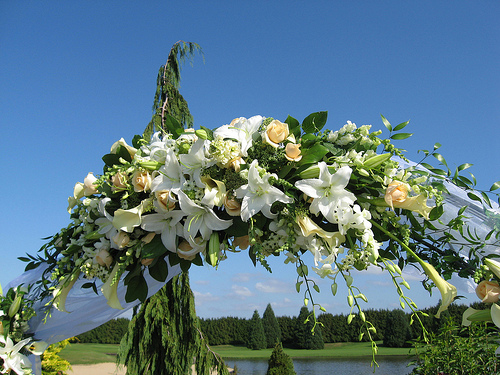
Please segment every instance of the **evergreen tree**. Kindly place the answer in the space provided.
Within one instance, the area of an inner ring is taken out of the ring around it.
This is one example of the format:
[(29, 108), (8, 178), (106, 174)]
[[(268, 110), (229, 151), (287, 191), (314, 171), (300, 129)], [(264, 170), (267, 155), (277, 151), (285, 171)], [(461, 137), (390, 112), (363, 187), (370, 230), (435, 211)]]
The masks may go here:
[[(127, 366), (127, 375), (185, 375), (193, 373), (191, 368), (194, 358), (197, 375), (209, 375), (214, 368), (218, 374), (228, 374), (227, 368), (220, 356), (212, 352), (201, 332), (199, 322), (195, 312), (194, 297), (189, 285), (189, 279), (186, 271), (169, 282), (157, 293), (142, 304), (140, 311), (132, 319), (127, 333), (122, 340), (117, 361)], [(158, 76), (153, 108), (153, 118), (144, 131), (144, 137), (148, 137), (155, 131), (162, 129), (168, 131), (172, 121), (176, 121), (187, 127), (192, 126), (192, 118), (185, 100), (179, 92), (180, 82), (180, 68), (185, 59), (192, 59), (195, 53), (202, 51), (197, 44), (180, 41), (175, 44), (170, 51), (166, 64), (160, 68)]]
[(265, 375), (295, 375), (296, 373), (294, 369), (293, 361), (283, 350), (281, 343), (277, 342), (274, 347), (273, 351), (268, 362), (268, 369)]
[(262, 322), (257, 310), (255, 310), (251, 320), (250, 319), (249, 326), (247, 347), (254, 350), (258, 350), (266, 348), (266, 339)]
[(216, 354), (211, 351), (201, 333), (199, 322), (195, 313), (194, 297), (190, 288), (188, 273), (182, 273), (171, 280), (156, 294), (145, 302), (138, 313), (132, 320), (128, 332), (122, 340), (117, 362), (127, 365), (127, 375), (186, 375), (192, 373), (191, 367), (194, 357), (196, 370), (198, 375), (209, 375), (212, 369), (217, 369), (218, 374), (229, 374), (222, 359)]
[(386, 325), (384, 333), (383, 344), (384, 346), (393, 347), (402, 347), (407, 346), (407, 341), (410, 340), (411, 336), (410, 326), (406, 314), (400, 309), (395, 309), (388, 313), (386, 320)]
[(316, 325), (313, 332), (314, 321), (309, 317), (310, 311), (304, 305), (301, 309), (296, 321), (296, 344), (298, 348), (305, 349), (324, 349), (324, 342), (322, 336), (320, 325)]
[(281, 332), (280, 327), (276, 318), (273, 310), (270, 303), (268, 304), (262, 318), (262, 323), (264, 330), (266, 338), (267, 348), (273, 348), (277, 342), (281, 342)]

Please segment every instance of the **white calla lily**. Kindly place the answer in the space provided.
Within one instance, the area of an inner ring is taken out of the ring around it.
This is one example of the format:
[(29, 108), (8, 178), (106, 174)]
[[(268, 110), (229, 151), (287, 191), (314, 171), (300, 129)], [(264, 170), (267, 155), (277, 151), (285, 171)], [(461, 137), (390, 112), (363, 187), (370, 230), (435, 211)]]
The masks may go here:
[(421, 260), (419, 262), (427, 276), (432, 280), (437, 287), (441, 294), (441, 304), (435, 316), (439, 318), (441, 313), (447, 309), (447, 308), (453, 301), (457, 295), (457, 291), (456, 287), (444, 280), (435, 269), (432, 265)]
[(107, 304), (111, 307), (115, 309), (123, 309), (117, 295), (117, 290), (121, 274), (118, 276), (118, 272), (121, 265), (117, 263), (114, 267), (107, 280), (100, 289), (102, 293), (107, 300)]
[(70, 275), (65, 279), (61, 283), (53, 292), (54, 299), (53, 302), (54, 307), (60, 311), (64, 312), (68, 312), (65, 306), (67, 297), (70, 291), (78, 279), (81, 271), (77, 271)]

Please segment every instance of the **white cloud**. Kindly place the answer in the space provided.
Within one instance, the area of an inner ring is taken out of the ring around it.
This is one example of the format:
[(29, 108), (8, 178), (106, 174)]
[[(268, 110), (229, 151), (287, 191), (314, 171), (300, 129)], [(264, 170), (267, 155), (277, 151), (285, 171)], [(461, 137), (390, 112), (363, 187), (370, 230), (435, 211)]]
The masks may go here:
[(221, 297), (212, 295), (210, 292), (205, 293), (201, 293), (194, 290), (193, 289), (194, 298), (195, 296), (196, 305), (203, 305), (204, 303), (216, 301), (220, 300), (220, 298)]
[(259, 282), (255, 284), (255, 287), (257, 291), (264, 293), (289, 293), (293, 290), (292, 289), (289, 283), (284, 282), (280, 280), (274, 279), (270, 279), (263, 282)]
[(255, 294), (252, 292), (246, 287), (234, 284), (231, 288), (232, 289), (232, 293), (231, 294), (235, 295), (240, 298), (244, 298), (253, 296)]

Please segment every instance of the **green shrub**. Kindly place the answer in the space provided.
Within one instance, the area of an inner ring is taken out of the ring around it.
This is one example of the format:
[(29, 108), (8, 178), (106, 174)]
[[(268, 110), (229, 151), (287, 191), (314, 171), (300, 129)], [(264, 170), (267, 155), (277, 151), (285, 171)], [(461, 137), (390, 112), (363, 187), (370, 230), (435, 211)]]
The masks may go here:
[(296, 373), (294, 369), (293, 361), (283, 350), (281, 343), (277, 342), (272, 353), (268, 362), (268, 369), (266, 375), (295, 375)]
[(50, 345), (41, 356), (42, 370), (42, 375), (68, 375), (67, 371), (71, 370), (71, 366), (69, 362), (58, 355), (61, 350), (69, 344), (69, 339)]
[(498, 337), (498, 333), (489, 329), (486, 323), (479, 323), (473, 324), (469, 327), (463, 327), (457, 328), (451, 319), (446, 322), (437, 335), (432, 335), (429, 344), (421, 343), (415, 344), (415, 351), (418, 359), (415, 362), (416, 366), (411, 374), (415, 375), (446, 374), (460, 375), (479, 374), (486, 374), (491, 375), (500, 373), (500, 363), (499, 358), (494, 354), (499, 344), (495, 341)]

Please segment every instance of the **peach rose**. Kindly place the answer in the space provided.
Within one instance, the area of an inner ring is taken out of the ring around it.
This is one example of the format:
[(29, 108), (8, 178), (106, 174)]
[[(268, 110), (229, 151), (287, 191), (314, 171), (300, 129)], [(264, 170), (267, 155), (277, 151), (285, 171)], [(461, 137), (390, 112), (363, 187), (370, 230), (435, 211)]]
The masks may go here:
[(136, 171), (133, 175), (132, 179), (132, 183), (135, 192), (145, 192), (149, 190), (150, 190), (152, 180), (151, 176), (148, 172), (144, 171)]
[(115, 245), (114, 248), (122, 249), (126, 247), (130, 241), (130, 239), (127, 233), (123, 231), (119, 231), (112, 239), (112, 243)]
[(282, 143), (289, 135), (289, 131), (288, 124), (279, 122), (278, 120), (273, 120), (267, 127), (264, 135), (265, 141), (273, 147), (277, 148), (279, 143)]
[(111, 181), (113, 186), (112, 189), (114, 191), (126, 189), (126, 175), (125, 177), (122, 173), (118, 173), (113, 176), (112, 175)]
[(387, 204), (392, 208), (394, 207), (394, 202), (398, 202), (401, 203), (405, 201), (408, 195), (408, 191), (409, 189), (407, 184), (397, 181), (393, 181), (387, 187), (384, 199)]
[(158, 206), (161, 210), (168, 211), (173, 210), (175, 207), (175, 202), (174, 202), (170, 199), (170, 195), (169, 190), (161, 190), (155, 192), (155, 196), (157, 200), (157, 208)]
[(107, 250), (103, 249), (98, 252), (99, 253), (95, 256), (95, 260), (99, 265), (104, 266), (107, 268), (109, 268), (109, 267), (113, 261), (113, 258)]
[(146, 244), (149, 244), (153, 239), (155, 237), (156, 233), (152, 232), (150, 233), (149, 233), (140, 240)]
[(154, 260), (154, 258), (143, 258), (145, 259), (141, 259), (141, 263), (143, 266), (147, 266), (151, 265)]
[(302, 158), (300, 147), (301, 146), (300, 144), (288, 143), (285, 147), (285, 157), (290, 161), (294, 161), (296, 162), (301, 160)]
[(248, 235), (244, 235), (246, 236), (237, 237), (234, 239), (232, 243), (234, 247), (238, 247), (242, 250), (243, 250), (247, 249), (250, 245), (249, 237)]
[(246, 162), (240, 157), (239, 157), (230, 161), (225, 167), (228, 168), (233, 168), (235, 172), (239, 172), (241, 164), (243, 164)]
[(189, 242), (185, 240), (183, 241), (178, 245), (177, 254), (179, 257), (190, 261), (194, 259), (198, 253), (202, 251), (204, 248), (204, 246), (196, 246), (200, 243), (201, 244), (203, 243), (203, 239), (200, 237), (198, 237), (193, 240), (195, 241), (194, 248)]
[(482, 302), (489, 302), (494, 303), (498, 301), (500, 296), (500, 287), (498, 283), (493, 281), (482, 280), (476, 288), (476, 294)]
[(226, 194), (224, 201), (224, 206), (226, 210), (227, 213), (231, 216), (239, 216), (241, 212), (241, 206), (240, 202), (233, 197), (229, 199), (227, 195)]
[(96, 184), (94, 183), (98, 180), (97, 179), (93, 174), (94, 173), (88, 173), (84, 180), (84, 194), (85, 196), (89, 196), (98, 193)]

